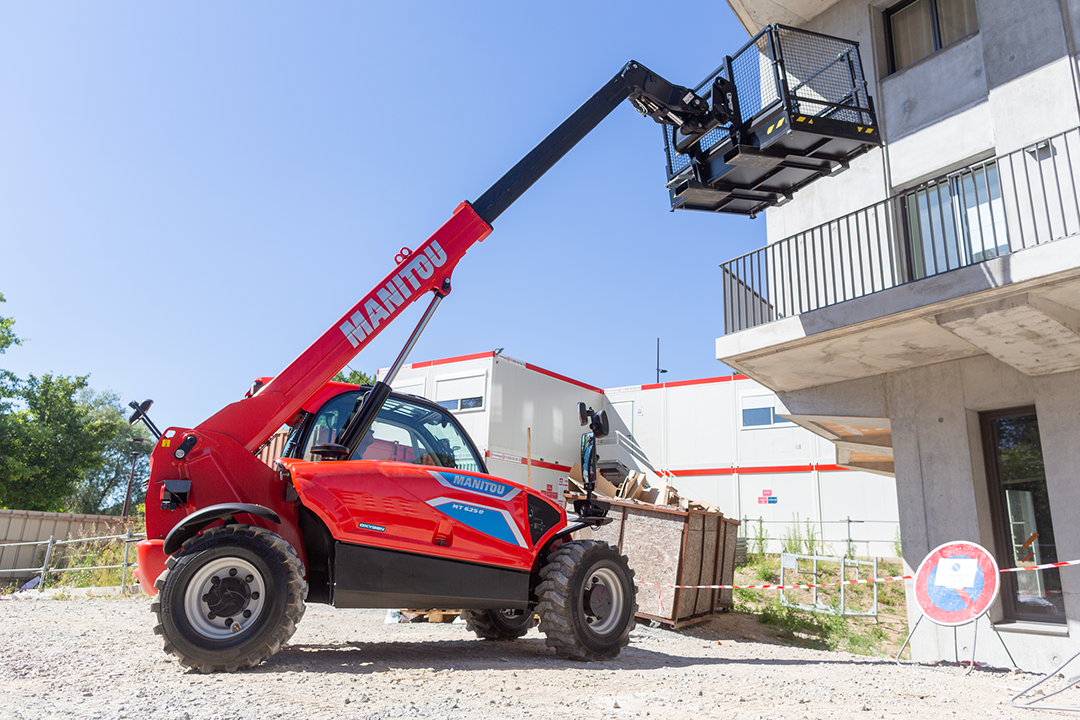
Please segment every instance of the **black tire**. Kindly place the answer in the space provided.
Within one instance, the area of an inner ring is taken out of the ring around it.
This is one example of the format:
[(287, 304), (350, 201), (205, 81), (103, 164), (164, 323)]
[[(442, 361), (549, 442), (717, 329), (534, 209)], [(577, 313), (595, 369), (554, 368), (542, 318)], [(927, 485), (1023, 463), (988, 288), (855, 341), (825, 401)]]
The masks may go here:
[(563, 543), (551, 556), (541, 570), (542, 581), (537, 590), (539, 601), (537, 609), (541, 619), (540, 629), (546, 636), (546, 644), (561, 656), (581, 660), (596, 660), (616, 657), (629, 641), (629, 635), (634, 626), (637, 609), (634, 573), (629, 567), (627, 558), (619, 553), (618, 549), (602, 541), (582, 540)]
[(293, 634), (304, 611), (307, 592), (303, 566), (294, 549), (279, 535), (258, 527), (234, 524), (210, 529), (186, 541), (178, 552), (166, 559), (167, 568), (154, 584), (159, 592), (151, 607), (158, 621), (154, 631), (165, 639), (164, 650), (176, 656), (182, 665), (206, 673), (252, 667), (275, 654)]
[(525, 635), (535, 624), (535, 613), (531, 610), (466, 610), (461, 613), (469, 629), (482, 639), (500, 641), (512, 641)]

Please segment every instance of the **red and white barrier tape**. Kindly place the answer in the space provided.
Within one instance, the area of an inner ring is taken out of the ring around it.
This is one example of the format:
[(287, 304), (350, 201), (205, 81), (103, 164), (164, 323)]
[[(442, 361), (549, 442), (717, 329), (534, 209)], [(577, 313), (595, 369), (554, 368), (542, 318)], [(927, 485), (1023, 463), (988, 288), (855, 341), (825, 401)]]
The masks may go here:
[(1018, 572), (1038, 570), (1061, 567), (1075, 565), (1080, 565), (1080, 560), (1072, 560), (1074, 561), (1057, 562), (1025, 567), (1005, 568), (999, 571), (1003, 573), (1010, 572)]
[(829, 583), (815, 584), (780, 585), (769, 584), (757, 585), (683, 585), (661, 584), (638, 580), (634, 581), (639, 584), (671, 589), (771, 589), (775, 590), (788, 589), (808, 589), (849, 584), (867, 584), (912, 579), (913, 575), (881, 578), (849, 580)]
[[(777, 585), (772, 584), (752, 585), (685, 585), (661, 584), (638, 580), (634, 580), (638, 584), (671, 589), (766, 589), (775, 590), (808, 589), (853, 584), (870, 584), (913, 579), (914, 576), (905, 575), (876, 578), (839, 581), (830, 583), (812, 584)], [(1033, 566), (1001, 569), (1002, 573), (1040, 570), (1075, 565), (1080, 565), (1080, 560), (1057, 562)]]

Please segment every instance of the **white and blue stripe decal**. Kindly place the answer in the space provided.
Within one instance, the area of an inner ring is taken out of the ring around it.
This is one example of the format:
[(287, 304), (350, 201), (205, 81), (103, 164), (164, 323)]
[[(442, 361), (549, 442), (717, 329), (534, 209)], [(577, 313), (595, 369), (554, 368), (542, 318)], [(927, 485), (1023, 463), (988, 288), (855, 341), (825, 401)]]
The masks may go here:
[(439, 482), (446, 487), (504, 500), (508, 500), (514, 497), (520, 489), (512, 485), (487, 478), (448, 472), (430, 470), (431, 475)]
[(522, 547), (528, 547), (512, 516), (505, 510), (442, 497), (428, 500), (428, 504), (442, 513), (468, 527), (498, 540)]

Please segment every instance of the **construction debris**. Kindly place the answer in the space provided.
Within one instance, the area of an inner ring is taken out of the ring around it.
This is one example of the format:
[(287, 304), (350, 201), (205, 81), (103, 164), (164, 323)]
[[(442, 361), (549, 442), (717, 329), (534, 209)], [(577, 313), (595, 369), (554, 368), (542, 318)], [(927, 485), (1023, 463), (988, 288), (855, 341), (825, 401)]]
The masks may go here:
[[(670, 483), (671, 475), (666, 473), (655, 473), (651, 483), (646, 473), (630, 469), (619, 485), (614, 484), (602, 474), (597, 473), (595, 493), (604, 497), (632, 502), (637, 504), (661, 507), (678, 507), (685, 510), (690, 509), (706, 512), (719, 513), (717, 506), (680, 496), (677, 489)], [(560, 481), (560, 488), (567, 487), (566, 492), (573, 494), (584, 494), (584, 484), (579, 463), (575, 463), (570, 469), (565, 487)]]

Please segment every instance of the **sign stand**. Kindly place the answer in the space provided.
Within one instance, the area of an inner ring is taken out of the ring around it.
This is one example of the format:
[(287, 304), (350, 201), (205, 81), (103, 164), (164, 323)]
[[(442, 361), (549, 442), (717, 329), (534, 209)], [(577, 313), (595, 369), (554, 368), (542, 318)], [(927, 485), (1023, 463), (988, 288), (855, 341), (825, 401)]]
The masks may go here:
[(1073, 687), (1080, 683), (1080, 676), (1074, 676), (1067, 681), (1065, 686), (1059, 689), (1034, 698), (1025, 703), (1017, 703), (1019, 698), (1051, 678), (1056, 676), (1068, 665), (1080, 656), (1080, 652), (1078, 652), (1056, 668), (1016, 694), (1010, 700), (1010, 704), (1019, 708), (1076, 711), (1080, 710), (1078, 706), (1045, 705), (1040, 703)]
[[(955, 646), (957, 626), (975, 623), (971, 657), (965, 676), (974, 670), (978, 633), (978, 619), (987, 612), (997, 597), (1000, 587), (1000, 573), (996, 561), (986, 549), (974, 543), (960, 542), (946, 543), (933, 550), (920, 564), (915, 576), (916, 601), (923, 613), (909, 633), (894, 661), (901, 665), (900, 657), (924, 617), (939, 625), (953, 628)], [(1014, 665), (1011, 654), (995, 628), (995, 632)]]
[[(1000, 572), (996, 562), (989, 552), (977, 544), (964, 542), (951, 542), (939, 546), (922, 561), (915, 575), (916, 600), (922, 612), (894, 659), (897, 664), (902, 664), (899, 658), (923, 619), (927, 617), (936, 624), (953, 627), (955, 648), (957, 627), (969, 623), (975, 624), (971, 656), (965, 676), (974, 669), (978, 630), (978, 619), (989, 610), (1000, 590)], [(1017, 700), (1050, 679), (1059, 675), (1064, 668), (1080, 657), (1079, 651), (1062, 664), (1010, 698), (1010, 704), (1016, 708), (1079, 711), (1080, 707), (1042, 704), (1046, 700), (1080, 684), (1080, 675), (1069, 678), (1063, 687), (1023, 703)], [(1016, 663), (1003, 639), (991, 621), (990, 626), (997, 636), (1016, 670)], [(1055, 566), (1078, 564), (1074, 562), (1054, 563)]]

